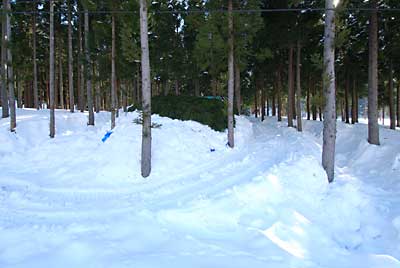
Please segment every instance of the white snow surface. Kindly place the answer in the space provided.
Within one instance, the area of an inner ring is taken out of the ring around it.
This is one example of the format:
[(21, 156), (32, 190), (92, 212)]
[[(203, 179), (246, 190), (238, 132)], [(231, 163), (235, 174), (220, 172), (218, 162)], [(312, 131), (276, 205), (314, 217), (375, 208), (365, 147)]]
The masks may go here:
[(237, 146), (233, 149), (226, 147), (226, 133), (215, 132), (208, 127), (192, 121), (182, 121), (156, 116), (151, 118), (162, 127), (153, 129), (153, 159), (151, 176), (144, 180), (140, 175), (141, 126), (133, 123), (138, 113), (119, 114), (116, 129), (106, 142), (100, 141), (110, 126), (109, 113), (103, 112), (96, 114), (96, 126), (86, 126), (87, 114), (56, 110), (56, 138), (51, 140), (48, 135), (48, 110), (17, 109), (17, 133), (8, 132), (8, 119), (0, 119), (0, 267), (46, 268), (99, 267), (248, 268), (268, 267), (378, 268), (400, 267), (400, 132), (381, 128), (381, 146), (368, 145), (367, 139), (367, 126), (363, 124), (348, 125), (338, 122), (336, 177), (335, 182), (329, 185), (321, 163), (322, 123), (304, 120), (304, 132), (300, 133), (271, 117), (263, 122), (247, 117), (236, 117), (235, 137)]

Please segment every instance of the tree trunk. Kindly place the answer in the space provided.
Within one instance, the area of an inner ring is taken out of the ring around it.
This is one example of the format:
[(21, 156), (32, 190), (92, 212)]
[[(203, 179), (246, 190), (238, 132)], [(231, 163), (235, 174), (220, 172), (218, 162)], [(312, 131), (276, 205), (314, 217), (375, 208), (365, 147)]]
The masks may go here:
[(393, 131), (396, 127), (396, 120), (394, 106), (394, 96), (393, 77), (393, 63), (391, 59), (390, 61), (390, 65), (389, 86), (389, 105), (390, 123), (390, 129), (393, 129)]
[(198, 97), (200, 96), (200, 82), (198, 78), (195, 78), (194, 83), (195, 92), (195, 96)]
[[(368, 140), (370, 144), (379, 145), (379, 137), (378, 114), (378, 33), (377, 10), (371, 11), (369, 26), (369, 61), (368, 84)], [(377, 7), (377, 0), (371, 0), (371, 7), (376, 10)]]
[(356, 120), (356, 111), (357, 113), (356, 105), (357, 107), (356, 98), (356, 80), (357, 79), (353, 78), (353, 82), (352, 95), (352, 105), (351, 110), (352, 108), (352, 114), (351, 112), (352, 118), (351, 123), (354, 124), (355, 124)]
[(33, 40), (32, 38), (33, 54), (33, 86), (34, 104), (34, 108), (38, 109), (39, 111), (38, 89), (38, 85), (37, 76), (38, 76), (37, 71), (37, 49), (36, 42), (37, 44), (36, 37), (36, 18), (37, 4), (37, 0), (33, 0), (33, 15), (32, 30), (32, 34)]
[(235, 80), (234, 84), (235, 90), (235, 95), (236, 105), (237, 111), (240, 116), (241, 113), (241, 96), (240, 73), (240, 68), (236, 60), (235, 62)]
[(91, 63), (90, 55), (89, 40), (89, 16), (87, 8), (85, 8), (84, 16), (85, 18), (84, 26), (85, 34), (85, 56), (86, 60), (85, 64), (86, 78), (85, 76), (86, 81), (87, 93), (87, 103), (88, 107), (89, 115), (88, 125), (94, 125), (94, 116), (93, 103), (92, 90), (91, 71), (91, 67), (90, 69)]
[(78, 63), (79, 69), (79, 75), (78, 73), (80, 83), (79, 84), (79, 97), (78, 95), (79, 108), (81, 112), (84, 112), (86, 108), (85, 101), (85, 95), (84, 90), (85, 92), (85, 85), (84, 87), (85, 81), (85, 74), (84, 76), (85, 71), (84, 66), (85, 66), (84, 61), (83, 43), (82, 28), (82, 12), (79, 16), (78, 34), (79, 36), (79, 65)]
[(73, 57), (72, 36), (72, 22), (71, 5), (70, 0), (68, 0), (68, 4), (67, 2), (68, 8), (68, 75), (69, 95), (69, 104), (70, 112), (73, 113), (74, 111), (74, 104), (75, 106), (74, 99), (74, 89), (73, 80), (74, 82), (73, 75)]
[(344, 105), (345, 121), (348, 125), (350, 122), (349, 105), (349, 99), (350, 81), (350, 74), (347, 69), (345, 85)]
[(93, 73), (96, 75), (95, 86), (95, 112), (98, 113), (100, 112), (101, 106), (101, 92), (100, 86), (101, 82), (99, 76), (100, 76), (99, 71), (99, 65), (97, 61), (95, 65), (94, 63)]
[(263, 88), (262, 84), (260, 80), (261, 96), (260, 97), (261, 101), (260, 103), (261, 109), (261, 121), (264, 121), (265, 119), (266, 112), (266, 108), (265, 103), (266, 105), (265, 91), (264, 86)]
[(336, 134), (336, 106), (335, 71), (334, 67), (335, 59), (335, 46), (334, 42), (335, 34), (335, 16), (333, 0), (326, 0), (325, 3), (326, 8), (325, 27), (324, 54), (324, 77), (323, 82), (325, 102), (323, 129), (323, 141), (322, 164), (327, 174), (329, 182), (332, 182), (334, 178), (335, 152)]
[[(6, 13), (3, 17), (2, 24), (2, 37), (1, 58), (2, 82), (1, 94), (2, 114), (2, 118), (5, 118), (9, 117), (9, 107), (8, 103), (7, 86), (7, 70), (5, 67), (7, 63), (7, 49), (8, 45), (7, 30), (7, 18), (10, 16)], [(7, 7), (8, 3), (9, 0), (3, 0), (3, 7)]]
[(112, 43), (111, 64), (111, 129), (114, 129), (115, 125), (116, 109), (116, 84), (115, 63), (116, 52), (115, 43), (115, 14), (112, 14)]
[(148, 37), (148, 30), (147, 7), (147, 0), (140, 0), (140, 25), (141, 47), (142, 78), (142, 105), (143, 115), (142, 138), (141, 167), (141, 173), (143, 177), (149, 177), (151, 170), (151, 91), (150, 68), (149, 54)]
[(255, 117), (256, 118), (258, 118), (258, 100), (257, 96), (258, 94), (258, 90), (257, 86), (256, 86), (254, 98), (254, 104), (255, 110), (254, 109)]
[(232, 0), (228, 0), (228, 44), (229, 48), (228, 61), (228, 109), (228, 143), (229, 147), (234, 148), (234, 117), (233, 113), (234, 91), (234, 41), (233, 37), (234, 33), (233, 24), (233, 16), (232, 12), (233, 6)]
[(307, 91), (306, 94), (307, 94), (306, 98), (306, 102), (307, 116), (307, 120), (310, 120), (311, 119), (310, 102), (310, 92), (311, 82), (312, 84), (311, 76), (309, 76), (309, 82), (307, 87)]
[(175, 95), (178, 96), (180, 95), (179, 84), (179, 82), (176, 78), (175, 83)]
[[(10, 131), (14, 133), (16, 126), (16, 110), (15, 103), (14, 82), (14, 76), (12, 62), (12, 55), (10, 47), (8, 47), (7, 50), (7, 59), (8, 81), (9, 98), (10, 114)], [(7, 32), (8, 42), (11, 42), (12, 35), (11, 34), (11, 27), (10, 16), (7, 16)], [(11, 8), (9, 0), (6, 7), (7, 11), (11, 11)]]
[(17, 106), (18, 108), (22, 108), (23, 107), (22, 105), (23, 101), (22, 103), (23, 89), (22, 91), (23, 87), (21, 86), (21, 82), (18, 80), (19, 78), (17, 73), (17, 80), (16, 78), (17, 86)]
[(302, 114), (301, 103), (301, 72), (301, 48), (300, 43), (301, 42), (297, 41), (297, 62), (296, 66), (297, 66), (296, 74), (297, 74), (296, 81), (297, 85), (296, 88), (296, 109), (297, 117), (296, 115), (297, 121), (297, 130), (302, 133), (302, 117), (301, 112)]
[(282, 90), (281, 73), (281, 65), (279, 65), (277, 73), (277, 93), (278, 111), (278, 120), (279, 122), (282, 121), (282, 99), (281, 94)]
[(271, 96), (272, 100), (271, 99), (272, 103), (272, 109), (271, 107), (272, 112), (272, 116), (276, 116), (276, 103), (275, 99), (276, 101), (275, 94), (276, 94), (275, 89)]
[(59, 87), (60, 105), (61, 109), (64, 109), (64, 96), (63, 79), (63, 72), (62, 57), (62, 53), (61, 44), (60, 46), (59, 63)]
[(293, 83), (293, 50), (294, 50), (292, 46), (291, 45), (289, 49), (288, 74), (288, 105), (287, 109), (288, 125), (289, 127), (293, 127), (293, 116), (294, 114), (293, 107), (294, 95), (293, 97), (294, 92)]
[(54, 41), (54, 0), (50, 0), (50, 54), (50, 60), (49, 58), (50, 63), (49, 70), (50, 80), (49, 84), (50, 98), (49, 102), (50, 110), (50, 138), (54, 138), (55, 134), (55, 110), (54, 112), (55, 106), (55, 85), (54, 80), (55, 76), (54, 71), (54, 61), (55, 56)]
[(397, 127), (400, 127), (400, 83), (398, 83), (397, 86)]

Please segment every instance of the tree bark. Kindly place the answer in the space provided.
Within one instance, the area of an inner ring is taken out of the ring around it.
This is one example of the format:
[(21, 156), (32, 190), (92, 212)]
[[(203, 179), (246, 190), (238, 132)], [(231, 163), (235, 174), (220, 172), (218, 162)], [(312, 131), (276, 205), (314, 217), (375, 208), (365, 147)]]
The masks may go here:
[(86, 60), (85, 64), (86, 78), (85, 76), (86, 81), (87, 93), (87, 104), (89, 113), (88, 124), (89, 125), (94, 125), (94, 116), (93, 103), (92, 90), (91, 69), (90, 67), (91, 63), (90, 55), (89, 40), (89, 17), (88, 10), (86, 7), (84, 13), (85, 20), (84, 24), (85, 38), (85, 56)]
[(116, 111), (116, 84), (115, 63), (116, 52), (115, 43), (115, 14), (112, 14), (112, 41), (111, 70), (111, 129), (114, 129), (115, 125)]
[[(370, 144), (380, 145), (379, 138), (378, 111), (378, 33), (377, 10), (371, 11), (369, 26), (369, 61), (368, 84), (368, 140)], [(376, 10), (377, 7), (377, 0), (371, 0), (371, 7)]]
[(79, 37), (79, 65), (78, 63), (79, 69), (79, 75), (78, 73), (80, 83), (79, 84), (79, 97), (78, 95), (79, 108), (81, 112), (84, 112), (86, 108), (85, 101), (85, 95), (84, 90), (85, 92), (85, 85), (84, 87), (85, 81), (85, 74), (84, 76), (85, 71), (84, 66), (85, 66), (84, 61), (83, 43), (82, 28), (82, 14), (80, 14), (79, 17), (78, 33)]
[(68, 0), (68, 4), (67, 2), (68, 8), (68, 75), (69, 95), (69, 104), (70, 112), (73, 113), (74, 111), (74, 107), (75, 103), (74, 98), (74, 92), (73, 65), (73, 57), (72, 36), (72, 22), (71, 5), (70, 0)]
[(228, 0), (228, 29), (229, 33), (228, 42), (229, 49), (228, 60), (228, 106), (227, 110), (228, 114), (228, 143), (229, 147), (234, 148), (234, 117), (233, 113), (234, 91), (234, 53), (233, 20), (233, 13), (232, 15), (233, 5), (232, 0)]
[(282, 121), (282, 99), (281, 95), (282, 89), (281, 72), (281, 65), (279, 65), (277, 73), (277, 93), (278, 111), (278, 120), (279, 122)]
[(143, 177), (149, 177), (151, 170), (151, 91), (150, 68), (149, 52), (148, 39), (148, 29), (147, 6), (147, 0), (140, 0), (140, 25), (141, 47), (142, 78), (142, 105), (143, 115), (142, 138), (141, 165), (141, 173)]
[[(10, 47), (7, 47), (7, 56), (8, 84), (9, 95), (10, 117), (10, 131), (14, 133), (16, 126), (16, 110), (15, 103), (14, 82), (14, 76), (12, 62), (12, 55)], [(11, 34), (11, 27), (10, 16), (7, 16), (7, 32), (8, 42), (11, 42), (12, 35)], [(11, 11), (11, 8), (9, 0), (6, 7), (7, 11)]]
[(195, 78), (194, 80), (195, 96), (198, 97), (200, 96), (200, 82), (198, 78)]
[(256, 84), (254, 99), (254, 103), (255, 111), (254, 109), (255, 117), (256, 118), (258, 118), (258, 97), (257, 99), (258, 93), (258, 89)]
[(398, 83), (397, 86), (397, 127), (400, 127), (400, 83)]
[(311, 119), (310, 102), (310, 92), (311, 82), (312, 84), (311, 76), (309, 76), (309, 79), (307, 89), (306, 103), (307, 115), (307, 120), (310, 120)]
[(100, 112), (101, 106), (101, 92), (100, 88), (101, 82), (99, 78), (100, 74), (99, 73), (99, 65), (97, 61), (95, 65), (94, 63), (93, 73), (96, 75), (95, 86), (95, 112), (98, 113)]
[[(1, 94), (2, 114), (2, 118), (6, 118), (9, 117), (9, 107), (8, 103), (7, 86), (7, 67), (6, 69), (7, 61), (7, 49), (8, 45), (7, 26), (7, 18), (10, 16), (7, 13), (3, 15), (2, 26), (2, 37), (1, 58), (2, 82)], [(3, 7), (7, 7), (8, 1), (10, 0), (3, 0)]]
[(396, 120), (394, 106), (394, 96), (393, 77), (393, 63), (391, 59), (390, 62), (390, 67), (389, 72), (390, 70), (389, 81), (389, 104), (390, 122), (390, 129), (393, 129), (393, 131), (396, 127)]
[(297, 62), (296, 67), (297, 65), (296, 75), (297, 73), (296, 82), (297, 83), (296, 90), (296, 109), (297, 117), (296, 115), (297, 121), (297, 130), (302, 133), (302, 117), (301, 112), (302, 114), (301, 103), (301, 72), (301, 46), (299, 41), (297, 41)]
[(234, 84), (235, 90), (235, 95), (236, 105), (237, 111), (240, 116), (241, 112), (241, 96), (240, 73), (240, 69), (239, 65), (236, 59), (235, 64), (235, 80)]
[(263, 86), (261, 81), (260, 80), (259, 85), (261, 89), (261, 94), (260, 98), (261, 100), (260, 104), (261, 108), (261, 121), (263, 121), (265, 120), (266, 112), (266, 105), (265, 107), (266, 101), (265, 90), (264, 86)]
[(293, 107), (294, 95), (293, 97), (294, 92), (293, 81), (293, 46), (290, 46), (289, 51), (288, 71), (288, 105), (287, 109), (288, 125), (289, 127), (293, 127), (293, 118), (294, 112)]
[(59, 89), (60, 105), (61, 109), (65, 109), (64, 104), (64, 96), (63, 79), (63, 70), (62, 57), (62, 53), (61, 44), (60, 46), (59, 63)]
[(353, 78), (353, 82), (352, 95), (352, 108), (351, 106), (352, 112), (351, 114), (352, 118), (351, 123), (354, 124), (356, 123), (357, 104), (356, 99), (356, 80), (357, 79)]
[(17, 75), (16, 83), (17, 85), (17, 106), (18, 108), (22, 108), (23, 107), (22, 104), (23, 93), (21, 83), (19, 80), (18, 73)]
[(323, 141), (322, 160), (322, 164), (327, 174), (328, 181), (332, 182), (334, 178), (335, 152), (336, 134), (336, 100), (335, 77), (335, 71), (334, 67), (335, 59), (335, 46), (334, 42), (335, 38), (335, 16), (333, 0), (326, 0), (325, 5), (326, 9), (325, 26), (324, 55), (324, 75), (323, 82), (325, 102), (323, 128)]
[(54, 80), (55, 76), (54, 71), (54, 60), (55, 56), (54, 45), (54, 0), (50, 0), (50, 54), (50, 60), (49, 58), (50, 63), (49, 70), (50, 80), (49, 84), (50, 98), (49, 102), (50, 110), (50, 138), (54, 138), (55, 134), (55, 110), (54, 112), (55, 106), (55, 89)]
[(32, 34), (33, 40), (32, 38), (33, 54), (33, 85), (34, 105), (34, 109), (35, 107), (38, 111), (39, 109), (38, 86), (38, 82), (37, 77), (38, 76), (37, 71), (37, 47), (36, 42), (37, 44), (36, 37), (36, 18), (37, 4), (37, 0), (33, 0), (33, 15), (32, 30)]
[(346, 73), (345, 90), (344, 102), (345, 110), (344, 108), (345, 118), (345, 123), (349, 124), (350, 122), (349, 102), (349, 98), (350, 82), (350, 74), (347, 69)]

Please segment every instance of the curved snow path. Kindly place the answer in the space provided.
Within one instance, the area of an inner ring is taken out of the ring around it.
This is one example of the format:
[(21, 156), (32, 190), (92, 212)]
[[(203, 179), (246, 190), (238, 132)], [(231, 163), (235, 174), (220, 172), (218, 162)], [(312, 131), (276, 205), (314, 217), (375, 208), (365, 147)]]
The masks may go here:
[[(161, 118), (163, 126), (155, 136), (167, 133), (170, 140), (155, 143), (162, 146), (171, 142), (172, 149), (182, 143), (182, 150), (176, 152), (167, 147), (162, 150), (178, 161), (163, 163), (163, 156), (156, 156), (155, 165), (166, 165), (161, 169), (156, 169), (149, 179), (130, 178), (105, 183), (101, 176), (90, 178), (84, 177), (106, 171), (116, 165), (114, 172), (125, 172), (119, 168), (129, 169), (124, 158), (135, 156), (116, 157), (121, 145), (138, 144), (140, 127), (130, 125), (132, 118), (120, 118), (119, 127), (105, 145), (94, 141), (92, 136), (105, 134), (108, 117), (102, 114), (96, 119), (105, 124), (97, 128), (81, 131), (85, 119), (81, 114), (65, 114), (66, 124), (58, 126), (67, 135), (56, 140), (73, 151), (62, 161), (64, 151), (44, 140), (16, 151), (10, 158), (24, 161), (0, 180), (0, 267), (231, 267), (384, 267), (400, 267), (395, 254), (400, 247), (393, 242), (400, 231), (400, 221), (393, 223), (377, 219), (382, 215), (388, 220), (395, 220), (391, 215), (398, 213), (395, 193), (381, 192), (359, 185), (357, 179), (354, 185), (346, 183), (347, 175), (354, 181), (353, 172), (339, 165), (339, 182), (329, 190), (320, 164), (321, 142), (312, 122), (303, 134), (271, 120), (261, 123), (254, 118), (240, 119), (236, 132), (248, 132), (234, 150), (223, 147), (224, 136), (184, 123)], [(190, 149), (191, 128), (201, 140), (193, 152), (198, 153), (199, 161), (184, 161), (179, 167), (179, 157), (197, 157), (184, 152)], [(78, 133), (74, 139), (69, 137), (70, 125), (76, 124)], [(82, 179), (83, 188), (70, 184), (69, 180)], [(43, 155), (53, 155), (57, 160), (47, 164)], [(219, 146), (214, 154), (207, 151), (207, 146)], [(46, 118), (38, 125), (46, 131)], [(107, 159), (109, 153), (123, 163)], [(30, 143), (29, 139), (17, 138), (18, 142)], [(38, 150), (47, 152), (36, 157)], [(181, 135), (183, 127), (190, 132)], [(4, 170), (8, 167), (3, 163), (0, 168)], [(377, 197), (368, 200), (365, 195)], [(100, 164), (91, 166), (91, 162)]]
[[(257, 123), (252, 125), (254, 134), (245, 141), (246, 147), (242, 150), (233, 150), (227, 155), (212, 163), (202, 164), (194, 170), (184, 172), (176, 178), (164, 180), (151, 180), (143, 184), (137, 184), (130, 189), (105, 191), (101, 190), (58, 189), (46, 188), (27, 184), (19, 185), (3, 186), (4, 191), (18, 193), (20, 200), (16, 205), (20, 205), (10, 210), (11, 205), (0, 207), (3, 212), (7, 211), (8, 217), (0, 219), (3, 225), (25, 224), (27, 215), (31, 224), (39, 224), (48, 222), (65, 224), (69, 222), (75, 222), (84, 216), (85, 220), (92, 220), (92, 218), (106, 218), (115, 214), (119, 214), (146, 209), (156, 210), (186, 204), (193, 200), (205, 198), (211, 199), (229, 189), (242, 183), (246, 183), (263, 172), (285, 160), (293, 154), (293, 148), (301, 137), (285, 128), (269, 128), (265, 125)], [(294, 136), (290, 143), (287, 142), (287, 135)]]

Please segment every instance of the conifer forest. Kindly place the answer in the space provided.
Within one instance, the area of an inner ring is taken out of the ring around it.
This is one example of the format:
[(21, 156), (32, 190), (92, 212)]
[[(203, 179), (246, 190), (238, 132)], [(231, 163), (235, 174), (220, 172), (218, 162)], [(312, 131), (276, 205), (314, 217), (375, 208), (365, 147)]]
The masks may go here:
[(303, 267), (314, 268), (400, 268), (400, 0), (45, 0), (1, 0), (0, 133), (0, 268), (94, 267), (211, 268)]

